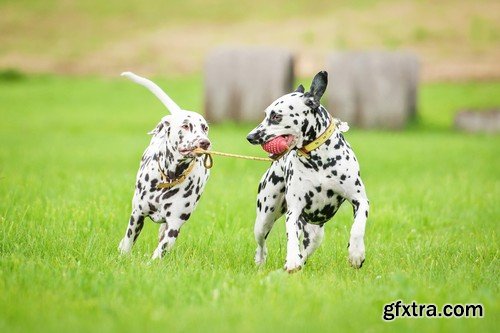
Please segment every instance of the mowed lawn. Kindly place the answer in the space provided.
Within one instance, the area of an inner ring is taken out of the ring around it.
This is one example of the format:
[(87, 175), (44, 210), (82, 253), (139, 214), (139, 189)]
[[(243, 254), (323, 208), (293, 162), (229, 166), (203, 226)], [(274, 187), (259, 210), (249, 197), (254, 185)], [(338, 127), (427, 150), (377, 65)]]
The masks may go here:
[[(149, 139), (147, 134), (165, 112), (160, 103), (143, 88), (123, 79), (37, 77), (0, 82), (0, 332), (119, 332), (146, 331), (257, 332), (446, 331), (451, 332), (496, 331), (500, 324), (499, 280), (500, 166), (500, 136), (466, 135), (451, 130), (452, 114), (458, 108), (500, 106), (500, 83), (431, 84), (421, 88), (421, 116), (407, 131), (395, 132), (351, 130), (345, 135), (357, 154), (372, 206), (366, 233), (367, 260), (361, 270), (353, 270), (347, 263), (347, 246), (353, 211), (347, 203), (327, 226), (325, 241), (300, 273), (289, 275), (283, 272), (286, 243), (283, 222), (278, 223), (268, 239), (269, 255), (267, 264), (261, 270), (254, 266), (253, 226), (257, 185), (267, 163), (216, 158), (212, 175), (197, 209), (184, 227), (173, 251), (163, 261), (149, 261), (157, 242), (157, 226), (148, 220), (131, 256), (120, 257), (116, 248), (126, 228), (138, 162)], [(382, 321), (382, 305), (399, 299), (424, 303), (482, 303), (486, 311), (483, 319), (426, 319), (404, 318), (388, 322)], [(253, 125), (227, 124), (212, 126), (210, 134), (215, 150), (264, 156), (260, 148), (249, 146), (244, 137)], [(176, 101), (186, 109), (200, 110), (202, 103), (201, 77), (159, 81)]]

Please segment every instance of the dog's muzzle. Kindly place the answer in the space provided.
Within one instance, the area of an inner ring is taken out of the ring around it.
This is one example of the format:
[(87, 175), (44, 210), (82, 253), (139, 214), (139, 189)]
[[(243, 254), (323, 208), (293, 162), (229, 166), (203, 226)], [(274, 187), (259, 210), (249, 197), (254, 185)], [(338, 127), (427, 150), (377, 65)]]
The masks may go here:
[(211, 143), (210, 141), (206, 139), (203, 139), (198, 142), (198, 147), (204, 149), (202, 150), (206, 150), (211, 147)]
[(199, 157), (199, 153), (192, 152), (196, 149), (199, 148), (206, 151), (211, 147), (211, 142), (207, 139), (201, 139), (192, 145), (188, 147), (183, 149), (179, 149), (179, 151), (182, 155), (187, 156), (193, 157), (198, 154)]
[(257, 144), (261, 144), (262, 139), (262, 135), (261, 133), (257, 131), (258, 132), (250, 132), (247, 136), (247, 140), (248, 140), (250, 144), (256, 145)]

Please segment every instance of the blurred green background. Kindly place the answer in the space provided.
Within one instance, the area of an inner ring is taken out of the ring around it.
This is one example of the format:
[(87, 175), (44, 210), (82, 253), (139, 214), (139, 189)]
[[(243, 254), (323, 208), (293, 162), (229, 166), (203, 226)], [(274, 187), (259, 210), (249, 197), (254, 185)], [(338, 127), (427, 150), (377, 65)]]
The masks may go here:
[(93, 74), (114, 76), (127, 68), (147, 75), (169, 75), (201, 72), (204, 55), (218, 44), (240, 45), (245, 44), (271, 45), (292, 49), (298, 56), (298, 76), (312, 76), (323, 64), (326, 53), (335, 50), (358, 49), (403, 49), (417, 52), (423, 63), (423, 79), (428, 80), (442, 80), (495, 79), (500, 76), (500, 3), (494, 0), (465, 1), (461, 0), (421, 1), (367, 0), (266, 1), (196, 0), (143, 1), (125, 0), (96, 1), (48, 0), (0, 0), (0, 7), (0, 67), (13, 67), (32, 72), (49, 72), (63, 74)]

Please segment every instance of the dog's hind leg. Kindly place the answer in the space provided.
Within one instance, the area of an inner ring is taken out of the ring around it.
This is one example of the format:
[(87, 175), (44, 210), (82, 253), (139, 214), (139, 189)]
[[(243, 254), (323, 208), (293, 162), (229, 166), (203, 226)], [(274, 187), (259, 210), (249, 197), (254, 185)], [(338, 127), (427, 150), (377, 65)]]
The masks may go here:
[(302, 253), (304, 260), (307, 260), (319, 246), (323, 240), (324, 234), (324, 224), (319, 225), (307, 223), (305, 223), (303, 233), (304, 234), (303, 241), (303, 249)]
[(139, 213), (134, 209), (130, 217), (128, 226), (124, 237), (120, 242), (118, 249), (120, 253), (125, 254), (130, 252), (142, 229), (144, 224), (144, 216)]
[(254, 227), (254, 234), (257, 245), (256, 253), (254, 259), (256, 264), (260, 265), (265, 263), (267, 255), (266, 239), (272, 228), (276, 220), (286, 212), (286, 204), (284, 198), (285, 186), (283, 172), (278, 163), (273, 163), (271, 167), (263, 177), (259, 185), (257, 200), (257, 210), (256, 219)]

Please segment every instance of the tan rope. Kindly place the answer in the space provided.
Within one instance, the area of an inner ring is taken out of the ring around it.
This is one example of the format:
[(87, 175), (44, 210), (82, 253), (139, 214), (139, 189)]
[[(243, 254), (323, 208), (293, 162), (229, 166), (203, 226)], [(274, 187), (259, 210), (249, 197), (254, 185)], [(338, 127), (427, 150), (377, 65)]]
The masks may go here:
[(226, 153), (214, 151), (207, 151), (200, 148), (197, 148), (192, 151), (195, 153), (201, 154), (205, 154), (206, 155), (204, 163), (206, 168), (211, 168), (213, 163), (211, 155), (216, 155), (226, 157), (230, 157), (243, 159), (259, 161), (270, 162), (274, 161), (273, 159), (269, 158), (258, 157), (242, 155)]
[[(214, 151), (208, 151), (201, 148), (196, 148), (192, 151), (197, 154), (203, 154), (205, 155), (203, 163), (206, 169), (210, 169), (213, 165), (213, 160), (212, 155), (216, 155), (226, 157), (238, 158), (242, 159), (259, 161), (270, 162), (276, 161), (287, 153), (289, 149), (278, 156), (274, 159), (268, 158), (234, 154)], [(299, 155), (309, 158), (309, 152), (321, 146), (332, 134), (335, 129), (335, 125), (332, 119), (328, 128), (315, 140), (299, 150)], [(160, 171), (165, 182), (157, 185), (158, 188), (170, 188), (184, 181), (192, 170), (194, 166), (194, 162), (192, 162), (179, 178), (175, 180), (168, 180), (168, 178), (161, 169), (160, 165), (158, 164)]]
[[(204, 163), (204, 167), (209, 170), (213, 165), (212, 154), (227, 157), (231, 157), (252, 160), (271, 162), (274, 160), (267, 158), (257, 157), (241, 155), (226, 153), (211, 151), (207, 151), (200, 148), (193, 149), (193, 152), (199, 154), (205, 154)], [(158, 184), (157, 187), (159, 189), (170, 188), (181, 183), (186, 179), (193, 169), (195, 164), (193, 160), (186, 170), (176, 179), (170, 180), (162, 169), (158, 160), (158, 166), (163, 182)]]

